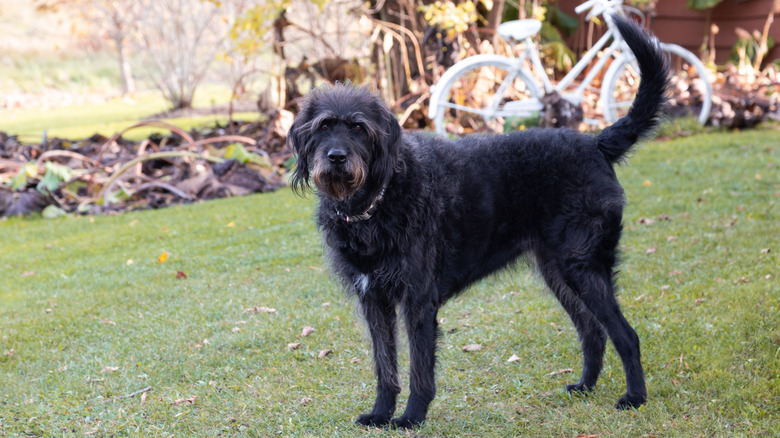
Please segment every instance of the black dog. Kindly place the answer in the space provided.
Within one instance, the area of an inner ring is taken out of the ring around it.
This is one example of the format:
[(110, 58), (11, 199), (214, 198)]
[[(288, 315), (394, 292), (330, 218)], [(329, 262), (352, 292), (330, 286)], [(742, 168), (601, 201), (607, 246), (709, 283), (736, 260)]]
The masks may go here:
[[(515, 261), (524, 252), (534, 256), (542, 276), (575, 324), (585, 358), (580, 382), (567, 386), (568, 391), (591, 391), (599, 376), (608, 335), (620, 356), (626, 373), (627, 393), (616, 402), (619, 409), (638, 407), (647, 400), (638, 337), (621, 312), (614, 294), (613, 274), (625, 200), (613, 168), (639, 138), (649, 133), (658, 123), (658, 116), (666, 102), (667, 62), (656, 42), (635, 25), (616, 16), (618, 29), (639, 60), (643, 80), (635, 102), (628, 115), (594, 137), (566, 129), (529, 131), (497, 136), (472, 136), (454, 141), (423, 134), (403, 134), (397, 121), (380, 99), (363, 89), (344, 84), (317, 89), (308, 96), (290, 132), (289, 141), (299, 160), (291, 182), (299, 193), (315, 185), (320, 198), (318, 223), (327, 245), (327, 256), (350, 293), (355, 295), (369, 327), (378, 382), (374, 409), (356, 419), (358, 424), (412, 427), (423, 421), (436, 391), (434, 375), (438, 308), (469, 285)], [(396, 356), (396, 308), (400, 305), (409, 339), (411, 368), (410, 394), (404, 415), (391, 421), (400, 389)]]

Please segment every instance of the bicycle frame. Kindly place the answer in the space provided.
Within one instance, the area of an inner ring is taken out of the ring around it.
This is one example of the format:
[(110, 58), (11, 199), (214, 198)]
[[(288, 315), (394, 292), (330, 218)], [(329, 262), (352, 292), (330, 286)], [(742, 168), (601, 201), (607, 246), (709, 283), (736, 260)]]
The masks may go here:
[[(531, 70), (533, 75), (542, 82), (546, 93), (558, 92), (567, 100), (574, 104), (580, 104), (584, 98), (584, 89), (591, 84), (596, 75), (601, 71), (608, 60), (613, 57), (618, 49), (624, 49), (624, 45), (618, 32), (614, 30), (611, 20), (608, 15), (604, 15), (608, 25), (608, 28), (604, 35), (597, 41), (559, 82), (554, 87), (539, 58), (539, 52), (529, 37), (525, 42), (525, 47), (520, 58), (521, 63), (525, 58), (529, 59), (533, 67)], [(585, 69), (604, 47), (611, 38), (612, 42), (597, 62), (589, 71), (586, 76), (576, 89), (569, 93), (563, 93)]]
[[(619, 33), (614, 29), (611, 19), (608, 14), (604, 15), (607, 25), (607, 30), (602, 36), (554, 87), (546, 72), (539, 56), (539, 52), (531, 36), (524, 39), (524, 46), (523, 53), (518, 57), (513, 59), (518, 67), (509, 71), (490, 104), (480, 113), (486, 120), (491, 120), (498, 116), (505, 115), (498, 110), (506, 90), (518, 76), (524, 62), (527, 58), (533, 67), (529, 71), (534, 78), (542, 82), (545, 93), (558, 92), (565, 99), (575, 105), (579, 105), (584, 99), (584, 89), (590, 85), (597, 74), (601, 72), (608, 60), (619, 57), (621, 52), (617, 53), (618, 49), (625, 50), (625, 46)], [(515, 113), (539, 111), (543, 108), (538, 99), (528, 99), (524, 101), (517, 101), (506, 104), (505, 107), (509, 114)], [(583, 80), (573, 92), (564, 92), (585, 69), (595, 59), (611, 38), (612, 42)], [(453, 109), (458, 107), (454, 104)]]

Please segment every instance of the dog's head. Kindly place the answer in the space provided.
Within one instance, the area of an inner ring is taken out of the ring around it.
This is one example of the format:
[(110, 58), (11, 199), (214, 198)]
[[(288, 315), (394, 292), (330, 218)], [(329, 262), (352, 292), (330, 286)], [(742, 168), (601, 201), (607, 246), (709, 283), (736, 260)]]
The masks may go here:
[(377, 191), (389, 180), (397, 160), (401, 129), (395, 117), (380, 99), (365, 89), (348, 84), (338, 84), (317, 88), (306, 97), (288, 135), (288, 143), (297, 155), (297, 166), (292, 176), (292, 186), (297, 193), (304, 193), (313, 184), (323, 196), (335, 201), (347, 201), (361, 189)]

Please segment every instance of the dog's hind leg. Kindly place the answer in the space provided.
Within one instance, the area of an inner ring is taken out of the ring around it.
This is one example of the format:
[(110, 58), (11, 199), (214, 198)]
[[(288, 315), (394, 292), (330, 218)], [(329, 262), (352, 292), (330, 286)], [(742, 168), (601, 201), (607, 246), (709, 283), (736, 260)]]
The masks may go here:
[(438, 330), (436, 318), (438, 308), (432, 303), (407, 302), (402, 304), (409, 341), (410, 353), (410, 394), (404, 414), (400, 417), (392, 420), (393, 426), (407, 428), (416, 426), (423, 422), (426, 416), (428, 408), (436, 393), (435, 374), (435, 353)]
[(397, 373), (396, 330), (396, 312), (394, 304), (385, 300), (371, 299), (361, 299), (360, 306), (369, 329), (373, 346), (374, 361), (377, 378), (377, 394), (375, 403), (370, 413), (361, 415), (356, 420), (357, 424), (369, 426), (382, 426), (389, 422), (395, 410), (397, 394), (401, 391)]
[(616, 407), (620, 409), (638, 407), (646, 401), (647, 394), (641, 361), (639, 337), (623, 316), (615, 295), (614, 275), (613, 268), (617, 259), (617, 246), (621, 235), (622, 209), (617, 202), (620, 198), (605, 190), (605, 196), (593, 198), (593, 193), (572, 213), (567, 216), (560, 216), (560, 220), (547, 230), (543, 245), (548, 261), (557, 268), (564, 283), (607, 333), (622, 361), (626, 378), (626, 394), (618, 400)]
[(565, 283), (561, 277), (560, 273), (550, 262), (539, 260), (539, 267), (545, 281), (572, 320), (577, 331), (583, 354), (583, 370), (580, 380), (576, 383), (565, 386), (568, 392), (588, 392), (594, 388), (602, 368), (607, 339), (607, 335), (604, 329), (591, 312), (586, 308), (582, 302)]
[(578, 266), (569, 269), (565, 275), (566, 281), (582, 302), (604, 328), (621, 358), (626, 376), (627, 391), (625, 395), (618, 400), (616, 408), (621, 409), (636, 408), (645, 402), (647, 396), (643, 370), (641, 365), (639, 337), (622, 314), (615, 296), (611, 270), (596, 269)]

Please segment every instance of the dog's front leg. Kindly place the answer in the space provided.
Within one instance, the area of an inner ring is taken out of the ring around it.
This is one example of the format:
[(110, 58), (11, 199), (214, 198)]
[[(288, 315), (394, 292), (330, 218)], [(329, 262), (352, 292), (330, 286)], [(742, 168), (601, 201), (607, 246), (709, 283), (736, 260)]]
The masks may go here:
[(424, 421), (430, 404), (436, 394), (435, 371), (435, 353), (438, 330), (436, 318), (438, 308), (432, 303), (416, 303), (404, 303), (403, 308), (410, 349), (410, 394), (404, 414), (400, 417), (392, 420), (393, 427), (409, 428), (417, 426)]
[(375, 403), (370, 413), (361, 415), (356, 420), (357, 424), (369, 426), (382, 426), (389, 422), (395, 410), (397, 395), (400, 391), (397, 372), (396, 333), (396, 311), (393, 303), (367, 295), (361, 300), (360, 305), (372, 339), (375, 368), (377, 379), (377, 393)]

